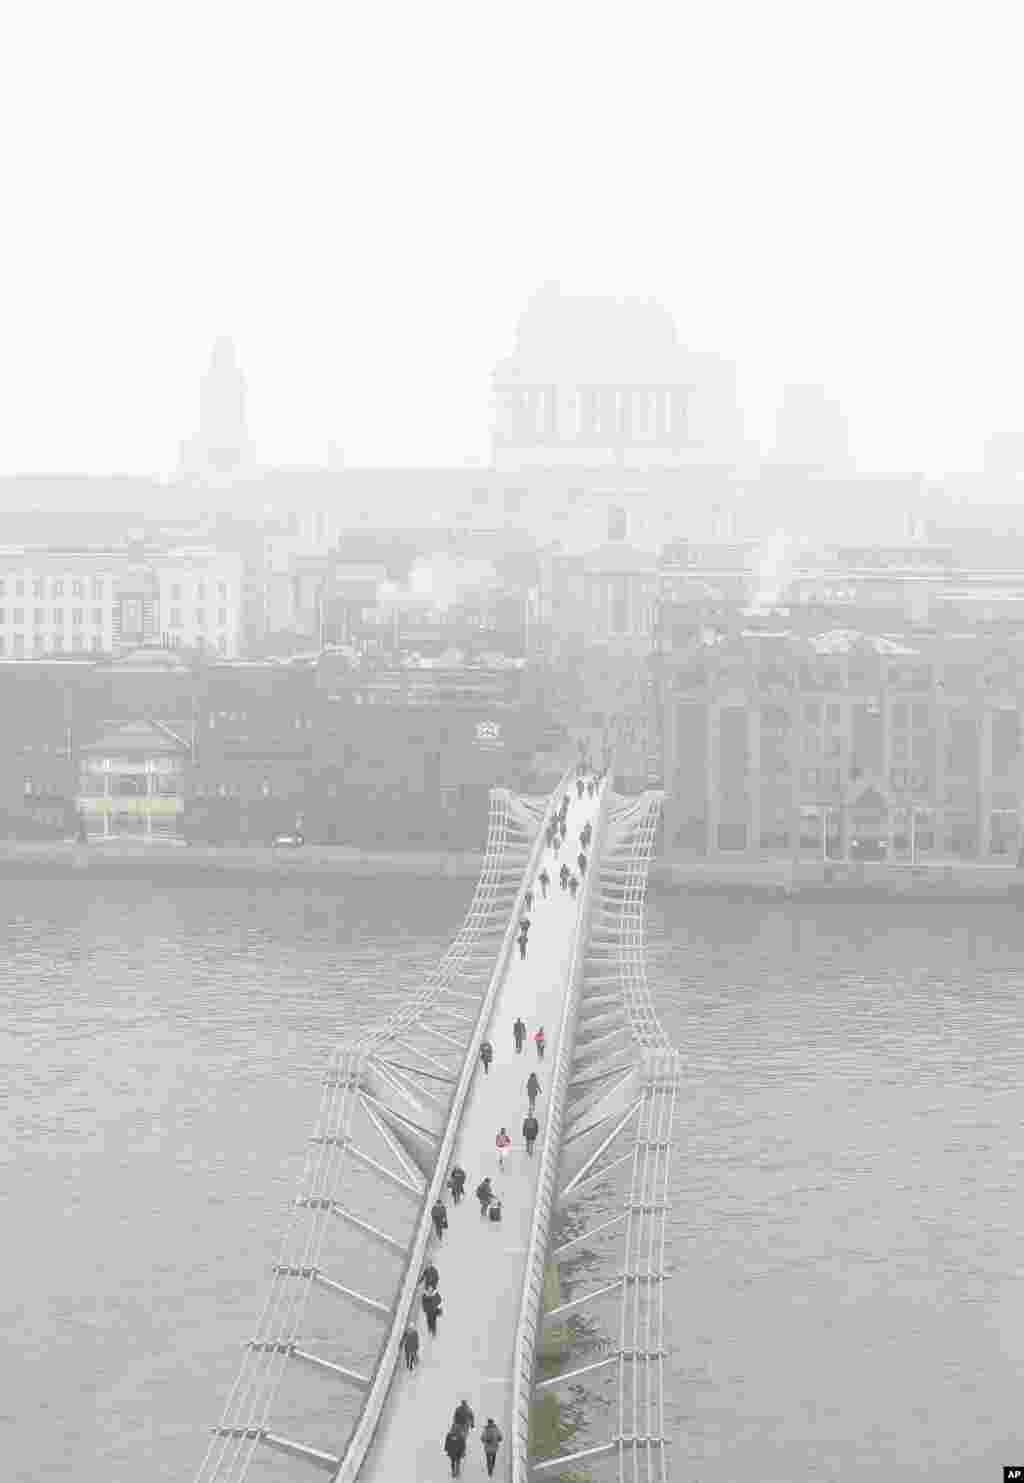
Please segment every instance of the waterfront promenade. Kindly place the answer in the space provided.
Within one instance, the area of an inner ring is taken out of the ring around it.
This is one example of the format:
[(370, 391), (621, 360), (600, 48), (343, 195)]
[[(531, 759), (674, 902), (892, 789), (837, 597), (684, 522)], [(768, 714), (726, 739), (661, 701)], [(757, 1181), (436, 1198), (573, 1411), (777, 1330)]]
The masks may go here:
[[(545, 850), (543, 859), (553, 880), (546, 902), (537, 886), (526, 960), (515, 947), (500, 987), (488, 1035), (496, 1054), (489, 1075), (479, 1065), (456, 1143), (455, 1159), (467, 1172), (467, 1195), (457, 1208), (447, 1199), (449, 1226), (441, 1242), (432, 1241), (429, 1254), (439, 1271), (443, 1309), (436, 1338), (429, 1337), (421, 1310), (417, 1312), (421, 1343), (419, 1367), (410, 1373), (399, 1362), (373, 1446), (359, 1477), (372, 1483), (443, 1478), (451, 1473), (442, 1446), (455, 1406), (464, 1397), (476, 1413), (476, 1429), (470, 1434), (463, 1477), (485, 1476), (480, 1430), (493, 1415), (504, 1436), (495, 1477), (509, 1477), (513, 1348), (523, 1286), (539, 1159), (526, 1156), (520, 1129), (528, 1107), (525, 1084), (531, 1070), (537, 1070), (542, 1088), (536, 1111), (543, 1135), (562, 1004), (580, 920), (580, 902), (561, 890), (557, 877), (562, 859), (572, 865), (579, 850), (578, 833), (597, 814), (599, 798), (577, 800), (573, 790), (560, 858)], [(500, 1225), (482, 1218), (473, 1190), (487, 1174), (504, 1207)], [(494, 1137), (503, 1124), (513, 1141), (499, 1172)], [(513, 1024), (520, 1015), (527, 1024), (529, 1038), (521, 1056), (514, 1053)], [(548, 1040), (544, 1059), (538, 1062), (532, 1034), (542, 1024)]]

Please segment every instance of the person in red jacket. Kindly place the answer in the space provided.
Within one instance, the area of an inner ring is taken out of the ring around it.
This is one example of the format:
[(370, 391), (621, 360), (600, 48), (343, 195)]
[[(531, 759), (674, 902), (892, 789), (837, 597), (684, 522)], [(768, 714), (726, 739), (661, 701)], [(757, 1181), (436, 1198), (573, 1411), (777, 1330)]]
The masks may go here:
[(511, 1146), (511, 1140), (505, 1127), (501, 1127), (495, 1139), (495, 1143), (498, 1153), (499, 1169), (504, 1169), (504, 1158), (506, 1150)]
[(534, 1037), (538, 1059), (543, 1059), (546, 1043), (545, 1035), (543, 1026), (535, 1032)]

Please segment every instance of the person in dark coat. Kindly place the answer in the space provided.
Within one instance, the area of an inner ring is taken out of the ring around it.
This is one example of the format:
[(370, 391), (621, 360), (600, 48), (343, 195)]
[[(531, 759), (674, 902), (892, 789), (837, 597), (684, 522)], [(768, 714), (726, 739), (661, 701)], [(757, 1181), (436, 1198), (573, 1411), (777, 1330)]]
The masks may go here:
[(567, 863), (563, 863), (559, 875), (562, 891), (567, 889), (570, 873)]
[(518, 944), (520, 952), (520, 960), (525, 960), (527, 952), (528, 938), (527, 934), (521, 932), (518, 939)]
[(463, 1398), (455, 1410), (453, 1418), (453, 1425), (458, 1426), (466, 1432), (475, 1428), (475, 1416), (467, 1401)]
[(576, 784), (577, 798), (582, 800), (585, 785), (582, 778), (577, 778)]
[(489, 1175), (478, 1186), (476, 1190), (476, 1195), (481, 1207), (481, 1215), (485, 1217), (489, 1205), (494, 1198), (493, 1191)]
[(581, 879), (585, 875), (587, 866), (587, 858), (582, 849), (577, 858), (577, 863)]
[(571, 898), (575, 901), (579, 885), (579, 880), (575, 874), (572, 874), (569, 880), (568, 887)]
[(402, 1345), (406, 1362), (406, 1369), (411, 1370), (418, 1364), (419, 1350), (419, 1335), (416, 1326), (410, 1323), (406, 1329), (402, 1341)]
[(462, 1461), (466, 1452), (466, 1440), (464, 1432), (458, 1427), (454, 1426), (448, 1430), (443, 1446), (451, 1464), (451, 1475), (454, 1479), (459, 1476)]
[(442, 1300), (439, 1291), (435, 1289), (424, 1293), (421, 1299), (421, 1305), (425, 1314), (428, 1328), (430, 1335), (436, 1337), (437, 1331), (437, 1321), (442, 1309)]
[(481, 1441), (483, 1445), (488, 1476), (493, 1476), (498, 1449), (504, 1436), (493, 1419), (489, 1417), (487, 1423), (481, 1433)]
[(526, 1083), (526, 1089), (529, 1101), (531, 1115), (533, 1113), (537, 1098), (541, 1090), (541, 1085), (535, 1071), (531, 1073)]
[(452, 1194), (453, 1203), (457, 1205), (461, 1201), (464, 1191), (466, 1179), (466, 1172), (457, 1164), (452, 1170), (449, 1176), (448, 1184)]
[(496, 1198), (491, 1204), (488, 1210), (488, 1217), (491, 1222), (500, 1223), (502, 1216), (502, 1202)]
[(524, 899), (524, 904), (525, 910), (528, 914), (532, 910), (534, 899), (534, 894), (532, 889), (528, 889), (525, 894)]
[(438, 1270), (433, 1263), (428, 1263), (421, 1275), (421, 1281), (424, 1285), (425, 1290), (429, 1291), (437, 1288), (439, 1283), (439, 1275)]
[(443, 1234), (448, 1225), (447, 1212), (442, 1200), (438, 1199), (432, 1208), (431, 1214), (435, 1230), (438, 1240), (443, 1239)]
[(523, 1048), (527, 1032), (527, 1028), (525, 1022), (519, 1017), (516, 1021), (513, 1027), (513, 1033), (516, 1053), (521, 1053)]
[(485, 1074), (489, 1074), (489, 1069), (493, 1056), (493, 1046), (490, 1041), (484, 1041), (481, 1046), (480, 1053), (481, 1060), (485, 1070)]
[(523, 1122), (522, 1129), (527, 1154), (532, 1158), (535, 1141), (539, 1131), (539, 1124), (532, 1111)]
[(595, 785), (593, 779), (590, 779), (587, 784), (587, 793), (589, 798), (593, 800), (595, 789)]
[(565, 841), (567, 830), (567, 823), (564, 817), (560, 824), (560, 834), (561, 840)]
[(550, 882), (550, 876), (545, 866), (541, 872), (539, 878), (543, 899), (547, 899)]

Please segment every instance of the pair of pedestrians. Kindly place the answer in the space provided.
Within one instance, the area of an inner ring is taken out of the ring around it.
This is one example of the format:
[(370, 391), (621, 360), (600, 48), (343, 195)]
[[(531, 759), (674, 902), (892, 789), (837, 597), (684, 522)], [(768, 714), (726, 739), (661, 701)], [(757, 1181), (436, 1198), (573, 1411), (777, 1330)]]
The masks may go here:
[[(444, 1440), (443, 1447), (451, 1465), (451, 1475), (454, 1479), (460, 1476), (461, 1465), (466, 1455), (469, 1427), (453, 1418), (453, 1422)], [(483, 1447), (488, 1476), (493, 1476), (498, 1451), (503, 1435), (492, 1417), (488, 1421), (481, 1433), (481, 1442)], [(468, 1411), (467, 1404), (463, 1401), (456, 1411), (456, 1419), (464, 1407)]]

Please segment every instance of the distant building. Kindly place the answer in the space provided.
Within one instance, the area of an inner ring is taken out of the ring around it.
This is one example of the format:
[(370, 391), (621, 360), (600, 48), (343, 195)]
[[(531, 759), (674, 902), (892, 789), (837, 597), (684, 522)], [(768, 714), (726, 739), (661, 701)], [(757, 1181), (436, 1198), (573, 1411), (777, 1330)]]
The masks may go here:
[(209, 650), (225, 658), (237, 657), (241, 639), (242, 565), (240, 557), (206, 548), (148, 551), (143, 547), (65, 549), (64, 547), (0, 547), (0, 657), (17, 659), (38, 658), (48, 655), (118, 656), (148, 643)]

